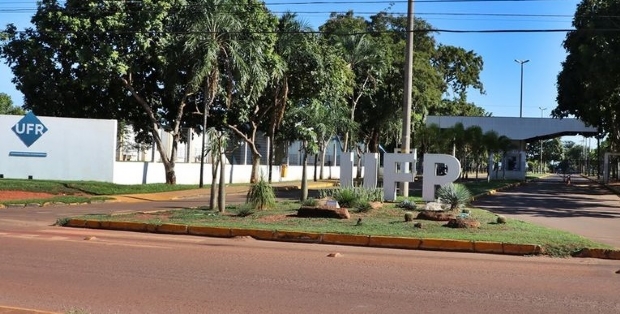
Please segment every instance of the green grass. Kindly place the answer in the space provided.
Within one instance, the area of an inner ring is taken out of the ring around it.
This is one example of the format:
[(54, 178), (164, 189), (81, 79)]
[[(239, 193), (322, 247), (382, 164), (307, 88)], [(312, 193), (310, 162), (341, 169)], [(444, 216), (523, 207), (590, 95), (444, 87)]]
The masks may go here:
[(199, 187), (196, 185), (187, 185), (149, 184), (123, 185), (103, 182), (89, 181), (63, 181), (39, 180), (4, 179), (0, 179), (0, 190), (15, 190), (35, 192), (42, 192), (54, 194), (65, 194), (69, 195), (76, 194), (105, 195), (133, 194), (165, 192), (191, 189)]
[(92, 197), (90, 196), (70, 196), (57, 196), (50, 198), (40, 199), (36, 198), (32, 199), (12, 200), (0, 201), (0, 204), (4, 205), (19, 204), (38, 204), (41, 206), (47, 203), (51, 203), (74, 204), (78, 203), (80, 204), (93, 203), (99, 201), (103, 201), (112, 199), (111, 197), (99, 196)]
[[(455, 229), (444, 227), (445, 222), (438, 222), (416, 219), (412, 222), (404, 222), (405, 210), (395, 207), (396, 203), (384, 204), (383, 208), (364, 213), (351, 212), (351, 219), (345, 220), (322, 218), (296, 218), (296, 211), (301, 205), (296, 202), (289, 201), (279, 203), (278, 209), (255, 212), (247, 217), (238, 217), (237, 212), (243, 210), (244, 205), (227, 208), (227, 213), (222, 214), (216, 211), (197, 209), (188, 209), (169, 211), (146, 215), (142, 214), (85, 216), (81, 218), (115, 221), (139, 221), (157, 224), (166, 223), (175, 223), (188, 225), (289, 231), (365, 235), (452, 239), (486, 241), (521, 244), (538, 244), (544, 247), (549, 256), (567, 256), (571, 253), (583, 248), (612, 248), (607, 246), (570, 233), (551, 229), (516, 220), (509, 219), (506, 224), (495, 224), (497, 216), (489, 211), (472, 208), (471, 215), (482, 223), (480, 229)], [(414, 222), (422, 222), (423, 228), (413, 228)], [(363, 223), (359, 227), (356, 223), (358, 218), (362, 218)]]

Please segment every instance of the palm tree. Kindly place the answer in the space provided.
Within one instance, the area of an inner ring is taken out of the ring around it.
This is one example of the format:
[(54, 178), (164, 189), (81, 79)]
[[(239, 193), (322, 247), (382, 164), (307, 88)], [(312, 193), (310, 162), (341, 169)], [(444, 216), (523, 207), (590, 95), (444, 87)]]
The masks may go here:
[(475, 165), (476, 178), (478, 180), (479, 168), (484, 152), (483, 133), (481, 127), (477, 126), (469, 126), (465, 132), (466, 142), (468, 147), (468, 151), (472, 158)]
[[(340, 48), (342, 55), (349, 67), (355, 74), (355, 86), (354, 91), (349, 100), (350, 108), (350, 120), (355, 122), (355, 112), (361, 97), (372, 94), (376, 87), (381, 74), (381, 70), (383, 63), (377, 46), (370, 40), (372, 39), (364, 34), (362, 35), (350, 35), (337, 37), (338, 42), (335, 44)], [(341, 145), (341, 149), (345, 152), (349, 151), (352, 132), (348, 129), (344, 131), (344, 139)]]
[[(307, 86), (312, 84), (295, 84), (295, 81), (306, 81), (313, 78), (308, 74), (313, 72), (317, 65), (319, 56), (315, 54), (316, 49), (313, 49), (317, 42), (316, 36), (309, 34), (304, 34), (305, 31), (309, 33), (313, 30), (309, 25), (297, 19), (296, 14), (287, 12), (280, 17), (278, 25), (278, 37), (274, 47), (274, 51), (277, 56), (277, 62), (272, 70), (272, 79), (268, 91), (267, 102), (271, 103), (269, 110), (270, 112), (269, 124), (267, 134), (270, 139), (270, 143), (275, 143), (274, 139), (278, 129), (282, 122), (287, 105), (289, 101), (289, 95), (292, 87), (298, 90), (300, 86)], [(271, 182), (274, 151), (275, 145), (271, 145), (271, 151), (269, 160), (268, 181)]]
[[(221, 90), (220, 83), (220, 76), (224, 66), (239, 68), (245, 67), (244, 60), (237, 55), (240, 44), (236, 34), (242, 29), (242, 24), (229, 8), (234, 4), (228, 0), (197, 0), (195, 4), (188, 8), (191, 12), (183, 15), (182, 25), (188, 28), (189, 32), (186, 39), (184, 48), (186, 52), (194, 57), (193, 69), (195, 74), (190, 83), (190, 89), (202, 91), (202, 109), (196, 106), (195, 113), (202, 114), (203, 118), (202, 132), (203, 132), (200, 174), (200, 184), (202, 188), (202, 178), (203, 174), (208, 118), (210, 110), (218, 94)], [(213, 201), (215, 181), (212, 181), (212, 195), (210, 207), (214, 207)], [(213, 140), (217, 136), (208, 136)]]
[[(498, 170), (497, 159), (497, 153), (501, 151), (499, 144), (499, 137), (496, 131), (488, 131), (482, 135), (483, 144), (488, 154), (489, 158), (489, 163), (487, 173), (487, 181), (491, 180), (490, 179), (491, 173), (494, 170)], [(490, 159), (492, 155), (493, 159)]]

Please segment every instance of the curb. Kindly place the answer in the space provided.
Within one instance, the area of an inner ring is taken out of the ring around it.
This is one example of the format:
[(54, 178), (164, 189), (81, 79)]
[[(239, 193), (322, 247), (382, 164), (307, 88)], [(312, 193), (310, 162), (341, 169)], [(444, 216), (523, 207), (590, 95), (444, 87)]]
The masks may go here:
[[(543, 254), (544, 250), (540, 245), (532, 244), (517, 244), (481, 241), (454, 240), (379, 236), (323, 233), (312, 233), (276, 230), (250, 229), (198, 226), (191, 226), (179, 224), (152, 224), (137, 222), (100, 221), (81, 219), (70, 219), (64, 226), (69, 227), (159, 233), (227, 238), (249, 236), (258, 240), (308, 243), (385, 248), (477, 253), (517, 255), (522, 256)], [(612, 251), (608, 250), (603, 254), (594, 249), (584, 249), (579, 257), (594, 257), (620, 260), (620, 251)]]
[(597, 249), (585, 248), (581, 250), (572, 254), (573, 257), (579, 257), (594, 258), (603, 259), (620, 260), (620, 250)]

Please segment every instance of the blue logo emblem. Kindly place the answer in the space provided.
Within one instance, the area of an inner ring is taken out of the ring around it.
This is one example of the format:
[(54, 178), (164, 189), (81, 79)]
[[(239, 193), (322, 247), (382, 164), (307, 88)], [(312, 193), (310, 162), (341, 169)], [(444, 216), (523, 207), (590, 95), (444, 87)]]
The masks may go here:
[(11, 128), (14, 132), (25, 145), (29, 147), (41, 137), (48, 130), (38, 118), (31, 112), (29, 112), (19, 121)]

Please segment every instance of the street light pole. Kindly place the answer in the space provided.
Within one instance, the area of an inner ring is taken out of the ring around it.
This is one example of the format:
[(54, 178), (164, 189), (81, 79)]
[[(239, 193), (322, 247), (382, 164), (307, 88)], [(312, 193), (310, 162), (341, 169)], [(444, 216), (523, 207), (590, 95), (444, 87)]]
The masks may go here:
[(523, 65), (531, 60), (521, 60), (515, 59), (515, 63), (516, 62), (520, 64), (520, 107), (520, 118), (522, 118), (522, 108), (523, 90)]
[[(401, 151), (399, 152), (408, 154), (410, 150), (411, 120), (412, 108), (412, 80), (413, 72), (412, 68), (413, 62), (413, 39), (414, 21), (413, 12), (414, 8), (413, 4), (414, 0), (408, 0), (407, 25), (406, 47), (405, 56), (405, 68), (404, 70), (405, 76), (403, 102), (403, 123), (401, 149)], [(402, 182), (400, 184), (402, 196), (406, 198), (409, 194), (409, 186), (408, 182)], [(409, 167), (409, 163), (405, 163), (406, 166), (403, 172), (407, 172)]]
[[(542, 173), (543, 169), (543, 142), (544, 141), (540, 140), (540, 171), (538, 172)], [(539, 107), (539, 108), (541, 111), (541, 118), (543, 118), (543, 112), (548, 109), (546, 108)]]

